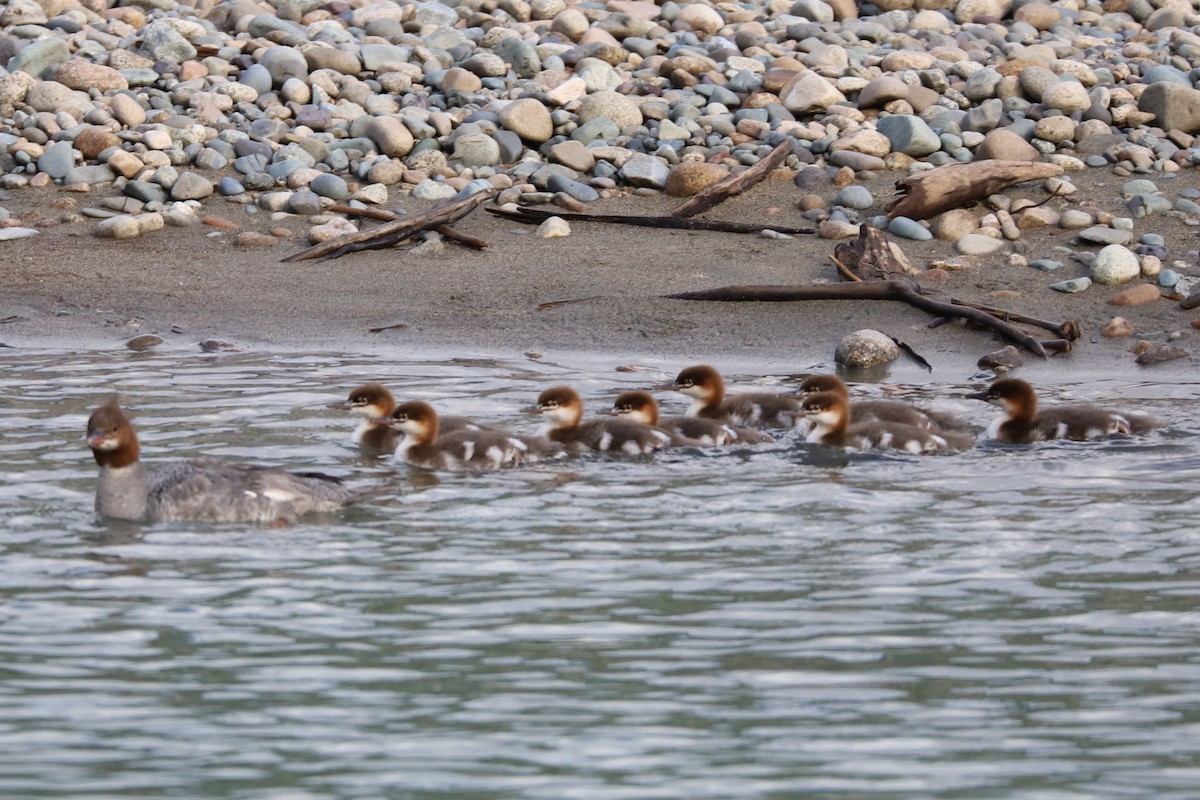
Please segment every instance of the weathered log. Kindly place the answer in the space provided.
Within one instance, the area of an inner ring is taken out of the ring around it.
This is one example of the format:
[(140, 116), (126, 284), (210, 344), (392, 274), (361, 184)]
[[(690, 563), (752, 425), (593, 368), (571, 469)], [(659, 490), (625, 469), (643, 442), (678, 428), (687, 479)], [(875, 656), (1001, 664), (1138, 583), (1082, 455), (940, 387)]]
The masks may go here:
[(923, 295), (906, 283), (898, 281), (874, 281), (870, 282), (802, 285), (737, 285), (708, 290), (665, 295), (672, 299), (739, 302), (756, 301), (773, 302), (819, 300), (886, 300), (902, 302), (929, 313), (941, 316), (961, 318), (993, 331), (1044, 359), (1048, 357), (1045, 347), (1038, 340), (992, 315), (974, 308), (937, 301)]
[(1049, 178), (1062, 174), (1063, 168), (1055, 164), (1017, 161), (986, 160), (961, 164), (950, 164), (903, 178), (895, 184), (900, 196), (887, 207), (889, 219), (901, 216), (917, 220), (925, 220), (952, 209), (965, 207), (1018, 183)]
[(282, 262), (293, 262), (311, 259), (329, 260), (351, 252), (367, 249), (381, 249), (390, 247), (422, 231), (451, 223), (467, 215), (483, 202), (496, 194), (497, 190), (491, 189), (475, 193), (463, 199), (433, 209), (424, 213), (402, 217), (367, 230), (348, 234), (329, 240), (283, 258)]
[(689, 199), (672, 212), (673, 216), (683, 218), (690, 217), (703, 212), (745, 191), (763, 180), (786, 159), (791, 152), (792, 142), (788, 140), (778, 145), (772, 152), (744, 171), (732, 174), (705, 189)]
[(688, 230), (697, 230), (756, 234), (766, 229), (789, 235), (804, 234), (813, 234), (815, 230), (762, 224), (754, 224), (688, 219), (671, 216), (645, 216), (605, 215), (559, 211), (555, 212), (523, 207), (512, 209), (488, 207), (487, 212), (512, 220), (532, 224), (537, 224), (552, 216), (573, 222), (598, 222), (645, 227)]

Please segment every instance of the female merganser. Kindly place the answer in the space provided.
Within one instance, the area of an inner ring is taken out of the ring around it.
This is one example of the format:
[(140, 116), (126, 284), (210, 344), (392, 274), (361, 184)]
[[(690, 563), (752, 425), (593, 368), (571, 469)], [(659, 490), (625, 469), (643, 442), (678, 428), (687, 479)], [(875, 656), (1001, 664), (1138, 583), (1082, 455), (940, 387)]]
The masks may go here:
[(793, 428), (803, 423), (800, 398), (772, 393), (747, 393), (726, 397), (724, 380), (715, 368), (701, 364), (681, 371), (672, 383), (656, 387), (678, 391), (693, 399), (688, 415), (732, 423), (737, 426), (760, 428)]
[(665, 431), (629, 419), (596, 419), (583, 422), (584, 405), (579, 395), (572, 387), (563, 386), (547, 389), (539, 395), (536, 405), (529, 407), (527, 412), (543, 414), (549, 421), (547, 435), (552, 440), (574, 449), (584, 449), (629, 455), (647, 454), (670, 446), (672, 437)]
[(916, 454), (959, 451), (971, 448), (975, 443), (968, 436), (952, 433), (937, 433), (901, 423), (872, 420), (851, 424), (851, 409), (845, 398), (839, 392), (817, 392), (807, 396), (803, 402), (804, 415), (814, 424), (807, 437), (807, 442), (858, 449), (897, 449)]
[(517, 436), (494, 430), (460, 430), (441, 434), (439, 416), (430, 404), (422, 401), (410, 401), (399, 405), (392, 413), (390, 419), (404, 434), (397, 447), (396, 454), (411, 465), (435, 470), (460, 471), (489, 470), (535, 462), (562, 454), (563, 448), (555, 443), (535, 437)]
[[(383, 385), (371, 383), (359, 386), (352, 390), (345, 402), (330, 404), (330, 408), (352, 411), (364, 418), (353, 434), (353, 441), (365, 451), (392, 454), (395, 450), (404, 433), (389, 423), (388, 418), (396, 408), (397, 403), (392, 393)], [(457, 430), (480, 430), (484, 427), (466, 418), (446, 416), (440, 419), (440, 432), (447, 433)]]
[(986, 391), (968, 394), (969, 398), (983, 400), (1004, 409), (1007, 415), (994, 421), (987, 429), (986, 437), (1014, 445), (1057, 439), (1066, 439), (1079, 441), (1116, 434), (1142, 434), (1160, 426), (1157, 421), (1147, 415), (1119, 413), (1084, 404), (1062, 405), (1039, 409), (1036, 392), (1028, 382), (1013, 378), (996, 380)]
[[(614, 402), (612, 414), (664, 430), (683, 441), (685, 445), (699, 445), (706, 446), (736, 444), (754, 444), (774, 441), (772, 437), (760, 431), (747, 428), (740, 428), (710, 419), (691, 416), (660, 416), (658, 404), (652, 395), (644, 391), (629, 391), (618, 396)], [(672, 446), (681, 446), (676, 440)]]
[(137, 435), (114, 397), (90, 415), (86, 440), (100, 468), (95, 507), (102, 516), (135, 521), (184, 520), (214, 522), (248, 522), (272, 524), (291, 521), (306, 513), (332, 511), (350, 503), (379, 494), (379, 490), (356, 490), (345, 487), (340, 479), (315, 472), (294, 472), (213, 458), (201, 458), (160, 464), (148, 471), (140, 461), (140, 448)]
[[(965, 430), (969, 424), (952, 414), (919, 408), (902, 402), (883, 400), (854, 400), (851, 404), (853, 417), (857, 423), (871, 419), (908, 425), (931, 431), (950, 430)], [(807, 376), (799, 385), (800, 392), (805, 395), (813, 393), (830, 391), (840, 394), (847, 402), (851, 402), (848, 387), (840, 377), (829, 374)]]

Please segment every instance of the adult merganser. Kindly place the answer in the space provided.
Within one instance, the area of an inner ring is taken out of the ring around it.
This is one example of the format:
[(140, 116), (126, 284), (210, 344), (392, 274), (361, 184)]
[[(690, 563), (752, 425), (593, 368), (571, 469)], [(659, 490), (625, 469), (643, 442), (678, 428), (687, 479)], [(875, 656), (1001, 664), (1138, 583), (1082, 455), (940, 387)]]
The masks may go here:
[(832, 391), (842, 395), (851, 406), (853, 418), (858, 423), (869, 419), (910, 425), (927, 430), (964, 430), (969, 427), (968, 423), (952, 414), (926, 409), (895, 401), (881, 400), (851, 400), (847, 385), (839, 376), (829, 374), (807, 376), (799, 385), (800, 392), (805, 395), (817, 392)]
[(140, 447), (135, 431), (114, 396), (89, 417), (86, 440), (100, 468), (95, 507), (102, 516), (135, 521), (189, 520), (193, 521), (274, 523), (289, 522), (306, 513), (332, 511), (350, 503), (379, 494), (380, 490), (356, 490), (344, 486), (339, 478), (315, 472), (291, 472), (269, 467), (212, 458), (202, 458), (158, 464), (148, 471), (140, 461)]
[(745, 393), (726, 397), (724, 380), (715, 368), (701, 364), (681, 371), (672, 383), (654, 387), (678, 391), (694, 399), (687, 415), (733, 423), (737, 426), (760, 428), (794, 428), (803, 423), (800, 398), (772, 393)]
[(962, 451), (973, 446), (975, 441), (961, 434), (943, 432), (937, 433), (901, 423), (872, 420), (851, 424), (850, 404), (836, 391), (810, 393), (803, 401), (804, 414), (814, 424), (806, 440), (815, 443), (859, 449), (897, 449), (916, 454)]
[(632, 420), (616, 418), (582, 421), (584, 410), (583, 401), (572, 387), (562, 386), (547, 389), (539, 395), (536, 405), (529, 407), (526, 412), (543, 414), (549, 422), (546, 435), (552, 440), (574, 449), (588, 449), (603, 452), (630, 455), (646, 454), (671, 446), (671, 436), (667, 432)]
[(389, 419), (405, 434), (397, 445), (396, 455), (412, 465), (435, 470), (462, 471), (488, 470), (530, 463), (561, 455), (563, 450), (562, 446), (538, 437), (517, 436), (495, 430), (461, 430), (440, 434), (440, 417), (431, 405), (422, 401), (412, 401), (399, 404)]
[[(612, 414), (664, 430), (683, 440), (685, 444), (706, 446), (736, 444), (754, 444), (774, 441), (772, 437), (760, 431), (748, 428), (739, 428), (730, 424), (700, 417), (688, 416), (660, 416), (658, 404), (652, 395), (644, 391), (627, 391), (618, 396), (614, 402)], [(672, 446), (680, 446), (677, 441)]]
[[(392, 454), (404, 434), (400, 429), (391, 425), (387, 420), (395, 409), (397, 404), (393, 394), (383, 385), (370, 383), (359, 386), (352, 390), (345, 402), (330, 404), (330, 408), (349, 410), (364, 417), (353, 434), (353, 441), (365, 451)], [(447, 433), (457, 430), (480, 430), (485, 427), (463, 417), (446, 416), (440, 419), (440, 432)]]
[(969, 398), (983, 400), (1004, 409), (1006, 415), (993, 421), (987, 430), (985, 437), (1007, 443), (1020, 444), (1057, 439), (1084, 440), (1116, 434), (1142, 434), (1161, 426), (1156, 420), (1146, 415), (1114, 412), (1086, 404), (1059, 405), (1039, 409), (1036, 392), (1028, 382), (1014, 378), (1004, 378), (994, 382), (984, 391), (968, 394)]

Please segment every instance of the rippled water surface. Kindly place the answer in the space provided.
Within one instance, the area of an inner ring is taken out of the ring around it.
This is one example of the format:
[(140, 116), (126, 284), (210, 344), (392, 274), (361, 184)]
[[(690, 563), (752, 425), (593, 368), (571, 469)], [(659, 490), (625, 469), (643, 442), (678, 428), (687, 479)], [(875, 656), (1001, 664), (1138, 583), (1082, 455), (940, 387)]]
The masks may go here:
[[(1195, 800), (1200, 788), (1200, 384), (1099, 383), (1057, 386), (1051, 395), (1133, 405), (1171, 420), (1171, 427), (1145, 440), (980, 449), (954, 457), (845, 457), (791, 442), (752, 450), (684, 453), (627, 462), (592, 460), (493, 475), (429, 475), (360, 457), (348, 442), (355, 421), (326, 407), (365, 379), (383, 380), (402, 397), (434, 400), (442, 409), (531, 430), (518, 411), (552, 383), (573, 382), (593, 404), (667, 376), (534, 361), (406, 361), (376, 356), (42, 352), (0, 362), (0, 598), (0, 796), (7, 798), (398, 798), (966, 798)], [(171, 523), (144, 526), (103, 522), (91, 510), (96, 468), (80, 439), (88, 411), (116, 389), (135, 413), (146, 461), (201, 454), (260, 459), (395, 486), (382, 501), (282, 529)], [(952, 399), (951, 407), (986, 421), (991, 409)], [(940, 396), (961, 396), (964, 387), (933, 387)]]

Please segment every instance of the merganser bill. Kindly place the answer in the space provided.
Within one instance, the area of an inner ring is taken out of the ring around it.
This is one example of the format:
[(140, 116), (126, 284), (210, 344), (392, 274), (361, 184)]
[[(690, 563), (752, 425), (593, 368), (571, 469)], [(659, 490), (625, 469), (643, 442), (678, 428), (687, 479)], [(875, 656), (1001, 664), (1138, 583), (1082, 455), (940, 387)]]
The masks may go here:
[(534, 437), (517, 436), (494, 430), (460, 430), (441, 434), (439, 415), (431, 405), (422, 401), (411, 401), (400, 404), (392, 413), (390, 419), (404, 434), (397, 447), (396, 455), (411, 465), (434, 470), (457, 471), (471, 471), (490, 470), (530, 463), (563, 454), (561, 445)]
[(1058, 439), (1066, 439), (1080, 441), (1117, 434), (1143, 434), (1161, 426), (1156, 420), (1144, 414), (1120, 413), (1085, 404), (1059, 405), (1039, 408), (1036, 392), (1028, 382), (1014, 378), (1004, 378), (994, 382), (984, 391), (968, 394), (968, 398), (983, 400), (1004, 409), (1006, 415), (990, 423), (986, 433), (987, 438), (1013, 444), (1021, 444)]
[[(612, 414), (664, 430), (683, 440), (685, 444), (710, 446), (735, 444), (754, 444), (774, 441), (772, 437), (760, 431), (748, 428), (741, 428), (715, 420), (692, 416), (661, 416), (657, 400), (646, 391), (627, 391), (618, 396), (614, 402)], [(680, 446), (677, 441), (672, 446)]]
[(803, 401), (804, 414), (814, 424), (807, 437), (808, 442), (862, 450), (875, 449), (896, 449), (915, 454), (962, 451), (973, 446), (975, 442), (967, 436), (946, 432), (937, 433), (901, 423), (872, 420), (851, 424), (851, 406), (839, 392), (828, 391), (811, 393)]
[(842, 395), (851, 406), (853, 418), (856, 423), (871, 419), (909, 425), (927, 430), (966, 430), (968, 423), (952, 414), (929, 409), (920, 408), (901, 402), (885, 400), (851, 400), (847, 385), (839, 376), (828, 374), (807, 376), (799, 385), (799, 391), (805, 395), (817, 392), (832, 391)]
[(693, 399), (687, 415), (731, 423), (737, 426), (757, 428), (794, 428), (804, 423), (800, 398), (772, 393), (748, 393), (726, 396), (724, 380), (717, 370), (708, 365), (697, 365), (681, 371), (672, 383), (654, 387), (658, 389), (678, 391)]
[(95, 502), (96, 509), (102, 516), (133, 521), (165, 521), (246, 522), (273, 524), (292, 521), (303, 514), (334, 511), (345, 505), (380, 494), (379, 490), (358, 490), (345, 487), (339, 478), (315, 472), (292, 472), (264, 466), (212, 458), (200, 458), (159, 464), (148, 470), (140, 460), (140, 444), (130, 422), (114, 396), (89, 417), (86, 440), (100, 469)]
[(547, 437), (573, 449), (585, 449), (609, 453), (629, 455), (647, 454), (670, 446), (672, 437), (667, 432), (632, 420), (616, 418), (583, 421), (584, 405), (578, 393), (572, 387), (562, 386), (547, 389), (539, 395), (536, 405), (529, 407), (526, 412), (542, 414), (548, 419)]

